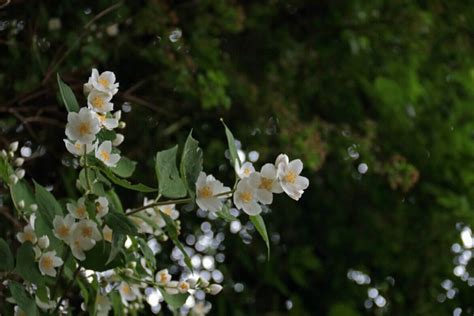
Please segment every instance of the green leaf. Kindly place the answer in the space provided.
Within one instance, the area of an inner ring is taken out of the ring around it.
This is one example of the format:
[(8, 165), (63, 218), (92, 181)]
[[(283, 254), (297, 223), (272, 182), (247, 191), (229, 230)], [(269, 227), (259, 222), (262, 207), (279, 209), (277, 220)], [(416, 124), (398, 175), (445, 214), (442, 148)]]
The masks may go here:
[(68, 112), (78, 112), (79, 110), (79, 105), (77, 100), (72, 90), (67, 84), (63, 82), (58, 73), (57, 76), (57, 80), (59, 88), (61, 99), (63, 102)]
[[(30, 208), (31, 204), (36, 204), (34, 196), (27, 182), (22, 179), (18, 181), (15, 185), (10, 186), (10, 193), (13, 201), (16, 208), (21, 214), (30, 215), (32, 212)], [(24, 201), (25, 205), (24, 209), (19, 208), (20, 201)]]
[(229, 206), (226, 204), (224, 204), (221, 210), (217, 212), (216, 213), (217, 216), (221, 218), (227, 222), (231, 222), (237, 220), (237, 218), (230, 214)]
[(17, 251), (17, 255), (16, 266), (15, 270), (23, 279), (39, 285), (43, 284), (43, 278), (39, 270), (37, 262), (35, 261), (35, 257), (33, 249), (33, 245), (29, 242), (26, 242), (21, 245)]
[(151, 264), (154, 268), (156, 265), (156, 260), (152, 250), (151, 250), (146, 241), (141, 238), (137, 238), (140, 248), (145, 257)]
[(34, 180), (35, 190), (35, 198), (38, 205), (38, 213), (44, 214), (44, 218), (48, 220), (48, 224), (52, 227), (52, 223), (55, 215), (63, 215), (62, 208), (53, 195), (42, 186), (35, 181)]
[(268, 236), (264, 220), (263, 219), (260, 215), (256, 215), (254, 216), (249, 216), (251, 221), (261, 236), (263, 240), (264, 240), (267, 247), (267, 258), (269, 261), (270, 255), (270, 245)]
[(182, 253), (184, 257), (184, 261), (188, 268), (192, 271), (193, 269), (191, 262), (191, 260), (189, 256), (185, 250), (184, 247), (180, 241), (179, 242), (177, 230), (174, 222), (168, 215), (164, 214), (162, 214), (162, 216), (166, 223), (166, 230), (168, 234), (168, 235), (175, 245)]
[(0, 238), (0, 259), (1, 257), (0, 264), (0, 270), (5, 271), (9, 271), (13, 269), (14, 267), (14, 259), (10, 249), (6, 241), (2, 238)]
[(118, 254), (122, 252), (126, 236), (117, 232), (113, 232), (112, 235), (112, 239), (111, 250), (108, 258), (106, 264), (108, 264), (114, 260)]
[(160, 288), (158, 288), (160, 291), (166, 303), (171, 307), (176, 310), (183, 306), (187, 299), (189, 295), (187, 294), (182, 294), (182, 293), (171, 295), (173, 294), (168, 294), (164, 289)]
[(195, 197), (195, 184), (198, 177), (203, 168), (203, 152), (199, 146), (199, 142), (192, 137), (192, 131), (188, 137), (185, 144), (182, 155), (180, 168), (181, 176), (188, 191), (191, 197)]
[(232, 167), (235, 167), (235, 164), (237, 160), (237, 162), (240, 168), (241, 164), (241, 163), (236, 146), (235, 140), (233, 135), (229, 128), (227, 126), (221, 118), (221, 120), (225, 128), (225, 131), (228, 143), (229, 150), (231, 158), (231, 163)]
[(159, 193), (165, 197), (174, 198), (178, 198), (186, 196), (186, 188), (182, 180), (179, 175), (176, 165), (176, 156), (178, 147), (177, 145), (167, 150), (161, 151), (157, 153), (156, 158), (155, 169), (159, 184)]
[(115, 174), (123, 178), (127, 178), (131, 176), (135, 170), (137, 162), (131, 160), (126, 157), (122, 156), (121, 158), (115, 167), (110, 168)]
[(21, 308), (26, 315), (38, 315), (38, 311), (36, 305), (35, 300), (28, 295), (25, 291), (23, 285), (15, 281), (11, 281), (8, 286), (12, 296), (15, 300), (16, 304)]
[(85, 268), (97, 271), (103, 271), (115, 268), (116, 267), (124, 265), (125, 261), (123, 255), (118, 254), (111, 262), (108, 262), (109, 257), (111, 252), (111, 245), (108, 241), (101, 240), (90, 250), (85, 252), (86, 259), (78, 264)]
[(99, 170), (104, 173), (106, 177), (114, 183), (124, 188), (132, 190), (146, 193), (155, 192), (158, 190), (150, 187), (140, 183), (138, 184), (133, 184), (127, 180), (120, 178), (117, 176), (107, 168), (106, 167), (92, 166), (91, 167), (98, 170)]
[(4, 181), (6, 183), (8, 183), (9, 179), (10, 171), (11, 171), (11, 167), (6, 160), (6, 158), (2, 157), (0, 157), (0, 179)]
[(121, 202), (118, 196), (114, 190), (110, 190), (106, 192), (106, 194), (107, 198), (110, 203), (110, 205), (114, 211), (121, 213), (124, 213), (123, 207)]
[(122, 213), (114, 212), (109, 212), (105, 217), (105, 223), (115, 232), (126, 235), (137, 235), (138, 231), (136, 226), (127, 216)]

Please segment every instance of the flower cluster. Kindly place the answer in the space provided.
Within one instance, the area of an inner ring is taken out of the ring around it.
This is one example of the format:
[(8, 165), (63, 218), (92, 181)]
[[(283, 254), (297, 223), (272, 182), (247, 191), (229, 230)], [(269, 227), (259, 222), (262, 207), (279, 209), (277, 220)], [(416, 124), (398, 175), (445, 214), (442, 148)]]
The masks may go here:
[(112, 114), (115, 105), (111, 102), (113, 95), (117, 94), (119, 84), (115, 82), (116, 78), (113, 72), (106, 71), (99, 75), (98, 70), (94, 69), (88, 81), (84, 86), (84, 93), (87, 98), (87, 107), (82, 107), (78, 113), (74, 112), (70, 112), (67, 119), (68, 121), (65, 132), (68, 139), (64, 139), (65, 145), (68, 151), (75, 156), (82, 156), (94, 151), (95, 157), (101, 161), (107, 166), (112, 167), (116, 165), (120, 159), (120, 155), (112, 146), (118, 146), (123, 142), (124, 138), (122, 134), (114, 134), (114, 139), (111, 140), (101, 136), (101, 131), (111, 131), (118, 127), (125, 127), (124, 123), (120, 122), (121, 116), (120, 109)]

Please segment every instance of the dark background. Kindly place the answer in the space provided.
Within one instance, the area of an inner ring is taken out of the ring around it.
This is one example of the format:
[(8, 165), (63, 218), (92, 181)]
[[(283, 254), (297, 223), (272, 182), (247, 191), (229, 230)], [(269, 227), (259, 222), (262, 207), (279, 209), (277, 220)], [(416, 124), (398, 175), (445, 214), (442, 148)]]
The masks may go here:
[[(141, 164), (133, 178), (153, 185), (153, 155), (158, 151), (183, 142), (191, 129), (203, 148), (205, 169), (229, 184), (233, 179), (225, 157), (226, 141), (220, 118), (225, 120), (246, 152), (259, 152), (258, 167), (284, 152), (305, 162), (304, 175), (310, 179), (310, 187), (298, 203), (279, 195), (270, 212), (264, 215), (272, 241), (271, 261), (265, 261), (265, 246), (250, 226), (247, 234), (230, 234), (228, 225), (213, 223), (213, 229), (226, 232), (224, 263), (215, 264), (225, 274), (223, 294), (211, 299), (215, 315), (449, 315), (454, 312), (473, 315), (469, 242), (463, 244), (459, 234), (473, 221), (474, 143), (474, 5), (464, 1), (188, 1), (12, 1), (0, 10), (0, 148), (17, 139), (34, 153), (26, 162), (27, 177), (52, 186), (57, 197), (78, 195), (73, 186), (77, 173), (63, 144), (66, 111), (57, 98), (56, 72), (74, 89), (83, 105), (82, 86), (93, 68), (115, 71), (121, 90), (114, 99), (116, 107), (133, 108), (122, 116), (127, 124), (122, 151)], [(185, 232), (196, 231), (203, 220), (189, 214), (183, 218)], [(142, 196), (123, 191), (121, 197), (129, 207), (141, 202)], [(14, 227), (1, 217), (1, 236), (13, 239)], [(183, 35), (174, 42), (169, 36), (179, 28)], [(365, 162), (369, 170), (363, 174), (357, 169)], [(170, 261), (163, 253), (162, 263)]]

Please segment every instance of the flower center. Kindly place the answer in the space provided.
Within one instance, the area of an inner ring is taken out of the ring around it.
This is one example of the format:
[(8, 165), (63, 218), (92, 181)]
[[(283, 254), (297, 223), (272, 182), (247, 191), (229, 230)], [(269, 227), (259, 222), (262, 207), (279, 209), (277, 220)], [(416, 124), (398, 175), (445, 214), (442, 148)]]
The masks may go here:
[(123, 288), (123, 292), (127, 295), (130, 295), (131, 293), (131, 289), (129, 285), (128, 284), (124, 284)]
[(273, 184), (273, 180), (272, 179), (264, 178), (266, 177), (261, 177), (261, 182), (259, 188), (262, 189), (266, 189), (264, 190), (270, 191), (271, 189)]
[(207, 186), (205, 186), (199, 190), (199, 196), (204, 198), (208, 198), (214, 195), (210, 187), (206, 185)]
[(31, 232), (27, 232), (25, 233), (24, 234), (24, 239), (25, 241), (29, 241), (33, 243), (34, 237), (34, 236)]
[(43, 257), (42, 261), (41, 263), (43, 268), (45, 269), (49, 269), (53, 268), (53, 261), (51, 257)]
[(293, 184), (295, 181), (297, 177), (297, 174), (295, 172), (291, 171), (289, 171), (284, 177), (285, 182), (289, 182), (287, 183)]
[(88, 238), (92, 237), (92, 228), (88, 227), (83, 227), (82, 230), (82, 236), (84, 237), (88, 237)]
[(249, 176), (251, 172), (251, 169), (247, 168), (245, 168), (243, 172), (245, 176)]
[(105, 231), (103, 235), (104, 235), (104, 239), (107, 241), (111, 242), (112, 240), (112, 231), (106, 230), (108, 231)]
[(183, 290), (188, 290), (188, 284), (186, 283), (181, 283), (180, 288)]
[(165, 273), (161, 273), (160, 276), (160, 282), (162, 283), (166, 283), (167, 279), (167, 274)]
[(79, 133), (82, 136), (86, 134), (90, 134), (90, 126), (88, 122), (83, 122), (79, 124), (79, 129), (78, 127)]
[(240, 193), (240, 197), (243, 202), (248, 203), (252, 201), (253, 197), (252, 193), (248, 191), (245, 191)]
[(58, 235), (62, 237), (63, 237), (63, 238), (68, 236), (70, 232), (70, 229), (65, 225), (63, 225), (59, 227), (58, 231)]
[(76, 211), (78, 216), (80, 217), (84, 217), (86, 212), (85, 209), (85, 207), (83, 206), (78, 206)]
[(105, 151), (106, 150), (101, 150), (100, 155), (104, 161), (108, 161), (110, 159), (110, 155), (109, 152)]
[(108, 87), (110, 83), (108, 82), (110, 81), (104, 78), (100, 78), (98, 79), (99, 85), (100, 83), (103, 87), (108, 88)]
[(93, 98), (92, 101), (93, 106), (98, 109), (102, 109), (105, 104), (105, 102), (103, 98), (99, 96), (97, 96)]
[(173, 215), (172, 214), (172, 208), (170, 207), (166, 207), (163, 209), (163, 213), (164, 213), (169, 216)]

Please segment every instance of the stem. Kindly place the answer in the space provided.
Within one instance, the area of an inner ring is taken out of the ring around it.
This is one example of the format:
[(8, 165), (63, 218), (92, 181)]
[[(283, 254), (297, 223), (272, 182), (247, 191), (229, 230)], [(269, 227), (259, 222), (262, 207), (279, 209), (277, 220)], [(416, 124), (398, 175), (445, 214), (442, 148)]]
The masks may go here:
[(80, 266), (78, 266), (75, 271), (71, 280), (67, 286), (63, 294), (58, 302), (54, 311), (53, 310), (53, 314), (56, 314), (62, 302), (65, 298), (67, 293), (73, 284), (76, 278), (80, 271)]
[(56, 284), (54, 286), (51, 297), (54, 298), (56, 294), (56, 292), (59, 282), (60, 279), (64, 270), (64, 266), (66, 265), (66, 262), (69, 258), (70, 253), (71, 253), (69, 248), (66, 248), (66, 253), (63, 260), (63, 264), (61, 267), (57, 276)]
[(87, 145), (84, 145), (84, 165), (86, 181), (88, 186), (88, 191), (91, 192), (92, 192), (92, 185), (90, 181), (89, 174), (89, 170), (87, 160)]
[(223, 196), (227, 195), (231, 195), (235, 192), (235, 188), (229, 191), (220, 193), (215, 195), (215, 197)]
[(186, 198), (182, 199), (170, 200), (166, 201), (153, 203), (136, 208), (125, 214), (125, 215), (129, 216), (146, 209), (149, 208), (157, 206), (160, 206), (172, 204), (182, 204), (189, 203), (193, 201), (193, 199), (189, 198)]

